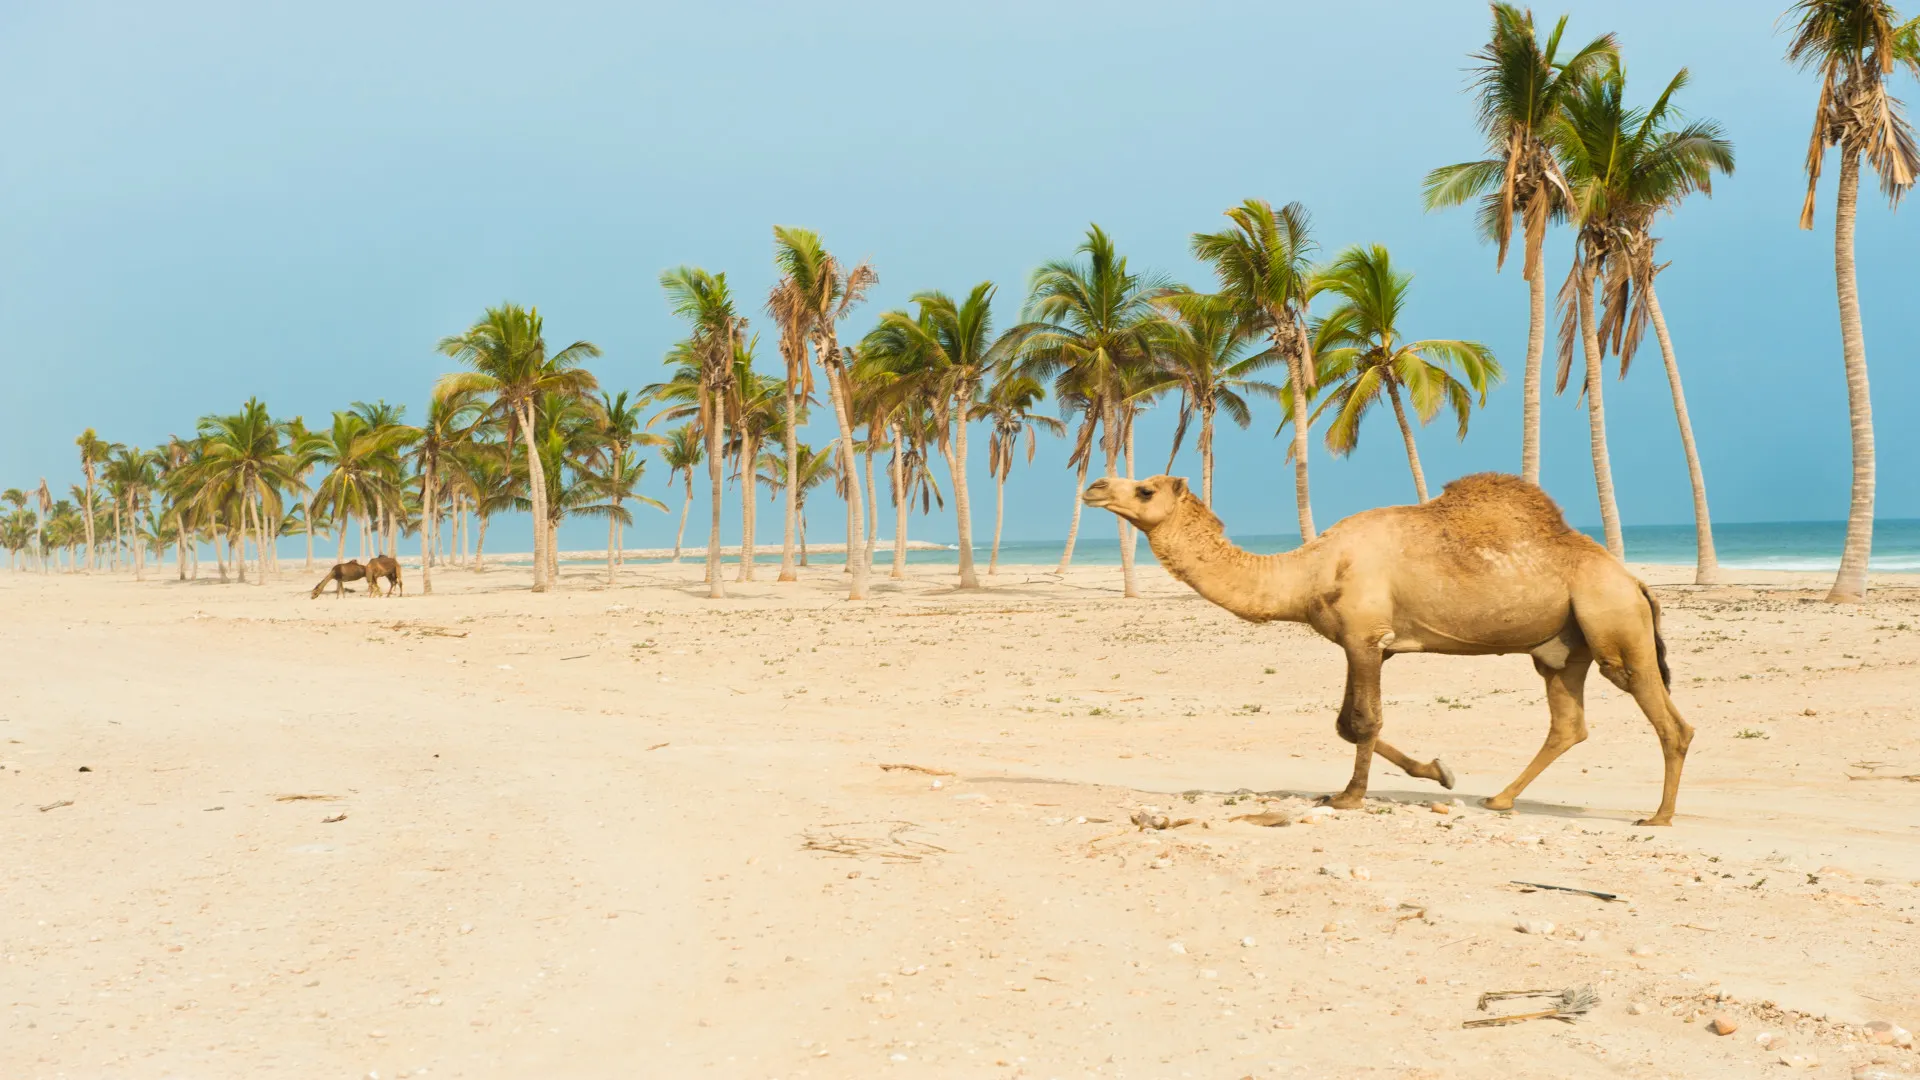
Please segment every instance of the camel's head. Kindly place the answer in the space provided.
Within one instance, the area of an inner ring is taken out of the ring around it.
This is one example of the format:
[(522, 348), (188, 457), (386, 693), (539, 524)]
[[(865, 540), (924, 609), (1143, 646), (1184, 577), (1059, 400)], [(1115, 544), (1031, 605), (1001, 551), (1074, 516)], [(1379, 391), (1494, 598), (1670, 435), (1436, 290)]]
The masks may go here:
[(1169, 518), (1189, 495), (1188, 482), (1182, 478), (1162, 475), (1137, 480), (1117, 477), (1095, 480), (1082, 495), (1086, 505), (1107, 509), (1144, 531), (1149, 531)]

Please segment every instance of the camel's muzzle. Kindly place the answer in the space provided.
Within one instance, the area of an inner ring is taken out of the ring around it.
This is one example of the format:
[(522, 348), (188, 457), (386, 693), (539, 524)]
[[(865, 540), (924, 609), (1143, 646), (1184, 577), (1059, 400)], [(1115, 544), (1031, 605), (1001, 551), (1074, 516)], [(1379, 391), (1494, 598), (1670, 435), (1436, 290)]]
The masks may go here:
[(1082, 500), (1087, 505), (1099, 508), (1108, 507), (1112, 503), (1111, 490), (1108, 480), (1100, 479), (1091, 484), (1083, 493)]

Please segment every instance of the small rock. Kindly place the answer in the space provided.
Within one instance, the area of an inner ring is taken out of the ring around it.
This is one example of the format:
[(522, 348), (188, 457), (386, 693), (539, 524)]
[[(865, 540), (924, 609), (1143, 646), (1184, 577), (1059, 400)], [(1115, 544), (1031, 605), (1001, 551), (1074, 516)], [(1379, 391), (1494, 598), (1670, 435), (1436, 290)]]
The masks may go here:
[(1169, 867), (1172, 861), (1169, 857), (1162, 856), (1154, 859), (1149, 863), (1150, 868), (1155, 869), (1165, 869)]
[(1253, 948), (1256, 944), (1256, 939), (1250, 936), (1241, 938), (1240, 945), (1245, 948)]
[(1553, 922), (1545, 920), (1525, 920), (1516, 924), (1515, 929), (1522, 933), (1540, 936), (1546, 936), (1552, 934), (1556, 926)]
[(1851, 1074), (1852, 1080), (1910, 1080), (1910, 1077), (1903, 1076), (1890, 1069), (1870, 1064), (1858, 1068)]
[(1322, 933), (1336, 933), (1339, 929), (1339, 924), (1336, 922), (1329, 922), (1323, 925)]
[(469, 923), (463, 923), (459, 928), (458, 932), (463, 935), (472, 933), (474, 929), (473, 925)]
[(1370, 880), (1370, 870), (1365, 867), (1355, 866), (1350, 871), (1350, 877), (1354, 880)]
[(1185, 955), (1187, 950), (1183, 943), (1176, 941), (1169, 944), (1170, 951), (1176, 954)]
[(1628, 1005), (1627, 1010), (1630, 1015), (1644, 1015), (1649, 1011), (1649, 1007), (1644, 1003), (1636, 1001)]
[(375, 1029), (368, 1032), (369, 1037), (377, 1039), (384, 1039), (387, 1035), (387, 1031), (380, 1029)]
[(1716, 1035), (1725, 1036), (1731, 1034), (1739, 1028), (1738, 1022), (1728, 1015), (1721, 1014), (1715, 1016), (1709, 1023), (1708, 1028)]
[(1206, 979), (1218, 979), (1218, 971), (1213, 969), (1202, 969), (1201, 976)]
[(905, 1062), (909, 1060), (909, 1058), (907, 1054), (897, 1052), (890, 1055), (890, 1060), (897, 1062)]
[(1434, 802), (1429, 805), (1432, 813), (1443, 815), (1447, 815), (1451, 813), (1451, 808), (1448, 804), (1441, 802)]
[(1809, 1069), (1818, 1067), (1820, 1063), (1819, 1059), (1813, 1055), (1790, 1054), (1781, 1054), (1776, 1059), (1780, 1064), (1797, 1069)]
[(1869, 1041), (1881, 1045), (1891, 1045), (1894, 1038), (1893, 1034), (1897, 1027), (1888, 1021), (1876, 1020), (1867, 1023), (1864, 1027)]
[(429, 998), (427, 1002), (430, 1006), (439, 1006), (443, 1003), (443, 999), (437, 996)]
[(1318, 868), (1319, 874), (1340, 879), (1347, 879), (1350, 875), (1350, 868), (1344, 864), (1326, 864)]
[(1632, 947), (1629, 951), (1629, 955), (1640, 958), (1652, 957), (1658, 955), (1656, 950), (1650, 945), (1646, 944), (1640, 944)]
[(931, 788), (936, 790), (941, 789), (945, 786), (942, 780), (936, 779), (931, 782)]
[(1577, 939), (1584, 942), (1597, 942), (1601, 940), (1603, 936), (1600, 930), (1593, 928), (1587, 928), (1577, 932)]

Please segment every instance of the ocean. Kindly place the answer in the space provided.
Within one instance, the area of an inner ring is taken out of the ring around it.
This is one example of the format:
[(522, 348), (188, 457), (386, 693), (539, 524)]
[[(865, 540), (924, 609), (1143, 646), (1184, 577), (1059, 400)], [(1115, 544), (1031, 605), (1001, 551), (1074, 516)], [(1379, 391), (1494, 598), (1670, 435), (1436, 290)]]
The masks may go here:
[[(1846, 533), (1844, 522), (1792, 522), (1788, 523), (1731, 523), (1716, 525), (1713, 535), (1720, 564), (1726, 568), (1796, 571), (1836, 571)], [(1628, 561), (1689, 566), (1695, 563), (1695, 534), (1691, 525), (1624, 526)], [(1876, 522), (1871, 570), (1882, 573), (1920, 573), (1920, 520), (1896, 519)], [(1119, 542), (1106, 522), (1094, 520), (1096, 536), (1083, 532), (1075, 548), (1074, 565), (1119, 565)], [(1003, 541), (1000, 552), (1001, 564), (1057, 565), (1064, 539), (1043, 541)], [(1299, 534), (1233, 536), (1235, 543), (1256, 554), (1287, 551), (1299, 545)], [(943, 550), (909, 551), (907, 562), (913, 565), (952, 564), (958, 548)], [(756, 563), (780, 561), (780, 546), (777, 537), (769, 547), (764, 541), (756, 552)], [(983, 565), (989, 557), (990, 538), (976, 542), (977, 560)], [(878, 565), (890, 564), (892, 549), (883, 545), (874, 558)], [(1154, 561), (1144, 540), (1136, 550), (1143, 565)], [(682, 560), (702, 558), (705, 549), (690, 545)], [(839, 555), (820, 554), (813, 561), (831, 565)], [(1598, 528), (1581, 529), (1597, 540), (1603, 539)], [(660, 560), (627, 560), (631, 563)], [(588, 566), (594, 560), (578, 560)]]

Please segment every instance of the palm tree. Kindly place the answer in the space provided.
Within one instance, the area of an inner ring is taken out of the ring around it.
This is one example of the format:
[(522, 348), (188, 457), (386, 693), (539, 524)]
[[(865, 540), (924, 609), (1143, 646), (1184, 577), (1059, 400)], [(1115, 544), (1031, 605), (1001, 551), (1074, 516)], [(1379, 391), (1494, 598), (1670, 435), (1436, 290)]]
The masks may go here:
[[(775, 228), (775, 261), (794, 310), (793, 323), (804, 326), (825, 374), (839, 432), (841, 470), (847, 479), (850, 600), (863, 600), (868, 597), (869, 567), (859, 544), (865, 524), (860, 490), (853, 476), (856, 470), (851, 391), (847, 373), (848, 363), (838, 343), (836, 326), (877, 281), (877, 273), (865, 261), (848, 269), (824, 247), (818, 234), (809, 230), (784, 226)], [(797, 434), (789, 434), (785, 465), (798, 468)], [(796, 473), (787, 486), (795, 503), (793, 514), (797, 515), (800, 489)], [(796, 392), (805, 393), (806, 379)]]
[(668, 469), (668, 489), (672, 488), (676, 477), (684, 475), (686, 493), (674, 547), (673, 562), (679, 563), (686, 523), (693, 493), (694, 469), (698, 467), (704, 455), (699, 433), (693, 423), (683, 423), (669, 431), (662, 452), (663, 460)]
[(1524, 276), (1529, 286), (1529, 338), (1523, 381), (1523, 438), (1520, 473), (1528, 482), (1538, 483), (1540, 448), (1540, 386), (1545, 337), (1545, 280), (1541, 254), (1548, 224), (1565, 213), (1568, 190), (1553, 153), (1553, 135), (1564, 101), (1583, 77), (1618, 57), (1615, 37), (1601, 34), (1563, 62), (1558, 58), (1567, 17), (1560, 18), (1543, 46), (1538, 40), (1531, 11), (1500, 1), (1492, 4), (1492, 31), (1487, 45), (1474, 55), (1478, 124), (1487, 144), (1488, 158), (1434, 169), (1425, 178), (1425, 204), (1429, 210), (1458, 205), (1480, 198), (1479, 227), (1497, 246), (1496, 268), (1504, 265), (1516, 216), (1523, 222)]
[[(641, 477), (637, 474), (629, 480), (624, 473), (634, 462), (630, 451), (637, 446), (662, 444), (663, 438), (644, 431), (645, 424), (639, 416), (645, 402), (622, 390), (617, 396), (603, 392), (598, 403), (599, 444), (595, 455), (602, 461), (605, 474), (604, 494), (612, 499), (616, 512), (626, 498), (639, 498), (631, 494)], [(623, 523), (618, 512), (609, 515), (608, 580), (613, 583), (615, 563), (624, 563), (624, 541), (620, 532)]]
[(548, 574), (550, 537), (545, 533), (547, 484), (535, 446), (535, 400), (546, 393), (576, 398), (598, 388), (594, 376), (579, 365), (586, 359), (600, 356), (600, 348), (583, 339), (549, 355), (538, 310), (509, 303), (488, 310), (464, 334), (442, 338), (437, 347), (443, 354), (467, 364), (474, 370), (443, 375), (435, 389), (436, 397), (465, 392), (493, 395), (498, 406), (515, 419), (524, 447), (524, 459), (530, 475), (530, 494), (535, 526), (533, 592), (546, 592), (552, 587)]
[(474, 454), (467, 462), (466, 471), (473, 484), (473, 510), (478, 523), (473, 568), (476, 573), (484, 572), (484, 537), (492, 516), (513, 509), (520, 496), (522, 486), (504, 445), (489, 444), (489, 452)]
[(373, 521), (381, 506), (391, 504), (396, 493), (391, 463), (396, 457), (396, 452), (410, 433), (399, 425), (375, 429), (362, 414), (352, 411), (334, 411), (330, 428), (317, 434), (309, 455), (314, 464), (327, 467), (329, 472), (316, 487), (312, 503), (334, 519), (337, 544), (336, 562), (345, 561), (347, 537), (357, 514), (363, 522), (360, 557), (371, 555), (364, 523)]
[(1840, 172), (1836, 202), (1835, 243), (1836, 282), (1851, 421), (1853, 476), (1847, 533), (1840, 568), (1827, 600), (1835, 603), (1864, 600), (1872, 539), (1875, 467), (1870, 395), (1853, 251), (1861, 157), (1878, 173), (1882, 194), (1895, 206), (1920, 172), (1920, 152), (1899, 101), (1892, 96), (1886, 82), (1898, 63), (1920, 76), (1920, 18), (1902, 25), (1893, 6), (1885, 0), (1799, 0), (1788, 13), (1797, 18), (1786, 59), (1821, 73), (1821, 89), (1805, 167), (1809, 183), (1800, 218), (1801, 229), (1813, 227), (1818, 183), (1827, 147), (1840, 148)]
[(432, 595), (431, 569), (439, 524), (439, 495), (446, 480), (444, 468), (457, 449), (470, 439), (483, 408), (473, 391), (431, 396), (425, 423), (412, 431), (412, 458), (420, 480), (421, 506), (421, 555), (422, 595)]
[(900, 379), (906, 392), (923, 398), (931, 408), (940, 431), (939, 447), (946, 459), (953, 485), (958, 532), (960, 588), (977, 588), (967, 476), (968, 460), (968, 424), (975, 416), (984, 382), (993, 371), (1008, 368), (1020, 345), (1034, 335), (1032, 330), (1018, 326), (994, 338), (990, 305), (996, 289), (992, 282), (982, 281), (959, 304), (940, 290), (917, 293), (910, 299), (918, 308), (917, 317), (901, 310), (884, 312), (860, 350), (877, 367)]
[(1326, 446), (1339, 457), (1349, 455), (1356, 446), (1364, 415), (1384, 395), (1391, 405), (1403, 438), (1419, 502), (1428, 501), (1428, 491), (1406, 407), (1409, 402), (1422, 425), (1428, 422), (1444, 407), (1452, 407), (1460, 438), (1465, 439), (1474, 402), (1484, 406), (1487, 387), (1502, 380), (1502, 370), (1488, 348), (1479, 342), (1450, 339), (1406, 341), (1398, 325), (1408, 299), (1413, 275), (1395, 270), (1384, 245), (1351, 247), (1315, 278), (1314, 291), (1338, 296), (1338, 304), (1316, 327), (1315, 350), (1319, 357), (1321, 382), (1331, 391), (1314, 415), (1330, 410), (1334, 415), (1326, 430)]
[(1053, 435), (1064, 435), (1065, 425), (1055, 418), (1037, 415), (1033, 411), (1045, 397), (1045, 390), (1039, 382), (1021, 372), (1012, 363), (1002, 362), (995, 367), (995, 381), (972, 411), (972, 419), (989, 421), (989, 470), (996, 483), (995, 523), (988, 573), (990, 577), (996, 574), (1004, 517), (1004, 487), (1018, 454), (1019, 445), (1024, 436), (1027, 462), (1031, 465), (1037, 449), (1036, 431), (1044, 430)]
[(808, 492), (825, 481), (844, 482), (845, 476), (834, 455), (819, 453), (805, 443), (798, 443), (796, 457), (790, 463), (784, 453), (766, 452), (762, 454), (757, 479), (773, 493), (787, 488), (789, 476), (793, 478), (798, 530), (798, 566), (807, 566), (807, 558), (804, 507)]
[[(87, 506), (93, 506), (93, 490), (96, 479), (95, 470), (117, 451), (124, 449), (120, 444), (110, 443), (100, 439), (93, 428), (86, 428), (75, 441), (80, 453), (81, 463), (86, 482)], [(89, 570), (96, 568), (97, 560), (94, 524), (90, 515), (84, 522), (86, 537), (86, 559)]]
[[(1015, 329), (1024, 336), (1025, 372), (1036, 377), (1053, 376), (1056, 394), (1063, 400), (1086, 400), (1088, 416), (1069, 464), (1080, 465), (1082, 482), (1096, 422), (1102, 435), (1107, 477), (1116, 476), (1125, 433), (1123, 417), (1130, 373), (1151, 367), (1154, 335), (1163, 319), (1154, 302), (1171, 291), (1171, 285), (1156, 275), (1132, 273), (1103, 229), (1094, 224), (1075, 253), (1085, 259), (1057, 260), (1042, 265), (1033, 275), (1027, 309), (1030, 322)], [(1127, 543), (1130, 527), (1123, 519), (1119, 524), (1125, 597), (1137, 597), (1131, 546)]]
[(252, 533), (260, 562), (255, 584), (264, 584), (268, 543), (266, 521), (275, 522), (275, 532), (282, 514), (281, 491), (296, 490), (299, 484), (293, 473), (294, 460), (280, 441), (280, 431), (261, 402), (250, 398), (237, 415), (201, 417), (198, 427), (205, 446), (197, 469), (202, 498), (218, 503), (231, 499), (236, 507), (228, 516), (242, 534), (242, 544), (232, 548), (244, 582), (244, 535)]
[(136, 580), (144, 581), (144, 552), (134, 531), (142, 502), (148, 497), (156, 483), (156, 455), (136, 448), (130, 449), (121, 448), (107, 464), (106, 475), (118, 497), (114, 500), (115, 531), (117, 540), (124, 536), (133, 556)]
[(727, 450), (741, 479), (742, 535), (738, 581), (755, 580), (757, 503), (753, 478), (760, 449), (768, 439), (782, 437), (785, 421), (782, 404), (786, 389), (785, 380), (757, 373), (753, 368), (758, 336), (736, 344), (729, 398), (726, 407), (728, 433)]
[(724, 598), (725, 592), (721, 576), (721, 531), (724, 478), (724, 407), (731, 391), (737, 340), (746, 332), (746, 320), (737, 314), (724, 273), (712, 274), (700, 268), (682, 266), (664, 273), (659, 279), (673, 313), (691, 323), (692, 333), (688, 340), (669, 354), (667, 361), (697, 374), (698, 422), (704, 437), (712, 500), (707, 565), (710, 598)]
[(1202, 469), (1202, 502), (1210, 507), (1214, 472), (1214, 430), (1216, 415), (1222, 411), (1243, 430), (1251, 424), (1251, 409), (1244, 395), (1253, 394), (1279, 400), (1281, 388), (1252, 377), (1282, 360), (1282, 353), (1272, 348), (1249, 354), (1256, 335), (1239, 317), (1234, 302), (1211, 294), (1184, 293), (1168, 298), (1167, 305), (1179, 316), (1166, 324), (1156, 341), (1156, 356), (1167, 380), (1181, 390), (1182, 404), (1167, 468), (1170, 473), (1194, 414), (1201, 420), (1197, 443)]
[[(1251, 332), (1267, 334), (1274, 352), (1287, 361), (1292, 402), (1307, 402), (1316, 377), (1306, 313), (1310, 297), (1311, 255), (1315, 249), (1307, 210), (1297, 201), (1276, 210), (1266, 200), (1250, 199), (1225, 212), (1234, 226), (1217, 233), (1196, 233), (1191, 239), (1192, 254), (1212, 266), (1221, 286), (1218, 295), (1228, 304), (1237, 320)], [(1316, 537), (1309, 494), (1307, 430), (1296, 418), (1290, 454), (1294, 461), (1296, 509), (1304, 544)], [(1304, 407), (1295, 407), (1297, 415), (1306, 416)]]
[[(1599, 298), (1596, 344), (1619, 355), (1623, 378), (1650, 321), (1661, 346), (1693, 495), (1697, 556), (1696, 583), (1709, 584), (1719, 580), (1704, 480), (1673, 348), (1654, 288), (1655, 276), (1664, 268), (1656, 265), (1653, 221), (1697, 190), (1710, 195), (1713, 172), (1732, 173), (1733, 148), (1713, 121), (1701, 120), (1678, 125), (1672, 98), (1689, 80), (1685, 68), (1675, 75), (1651, 108), (1640, 110), (1623, 107), (1624, 74), (1618, 68), (1584, 80), (1568, 104), (1560, 143), (1580, 161), (1578, 178), (1571, 172), (1574, 209), (1581, 221), (1581, 236), (1606, 274)], [(1590, 355), (1589, 381), (1597, 382), (1598, 358)]]

